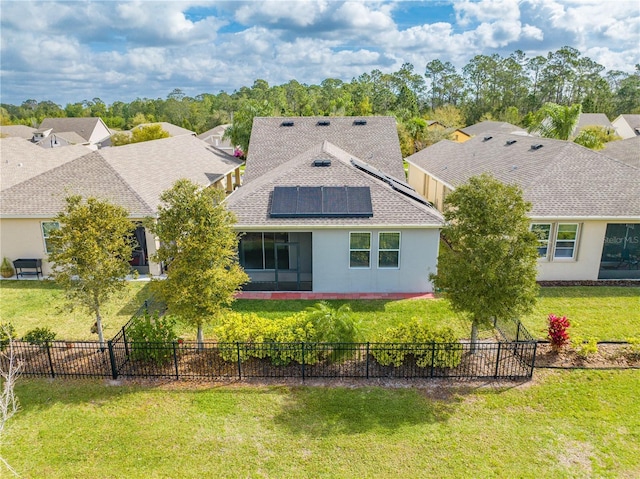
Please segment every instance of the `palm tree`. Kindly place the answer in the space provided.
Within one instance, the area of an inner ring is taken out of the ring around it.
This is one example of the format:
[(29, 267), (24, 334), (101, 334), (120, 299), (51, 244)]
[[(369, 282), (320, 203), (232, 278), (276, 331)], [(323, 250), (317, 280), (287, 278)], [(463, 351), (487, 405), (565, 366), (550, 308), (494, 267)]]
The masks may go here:
[(535, 114), (534, 120), (529, 129), (530, 132), (538, 133), (542, 137), (564, 140), (568, 140), (576, 126), (581, 113), (581, 104), (575, 104), (567, 106), (557, 104), (549, 102), (544, 104), (542, 108)]

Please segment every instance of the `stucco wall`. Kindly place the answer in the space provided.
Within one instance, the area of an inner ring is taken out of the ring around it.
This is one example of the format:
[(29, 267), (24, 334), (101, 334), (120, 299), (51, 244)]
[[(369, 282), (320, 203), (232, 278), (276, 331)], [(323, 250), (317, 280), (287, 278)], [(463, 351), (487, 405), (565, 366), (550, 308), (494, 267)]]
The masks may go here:
[(612, 124), (616, 130), (616, 132), (621, 138), (625, 139), (632, 138), (636, 136), (635, 132), (627, 122), (627, 121), (620, 117), (617, 117), (612, 123)]
[[(0, 257), (6, 257), (11, 261), (20, 258), (39, 258), (43, 260), (43, 273), (46, 277), (51, 271), (46, 251), (41, 227), (41, 223), (48, 219), (10, 219), (4, 218), (0, 220)], [(147, 242), (148, 254), (151, 255), (155, 253), (156, 247), (153, 237), (147, 232), (146, 238)], [(160, 269), (158, 265), (150, 262), (149, 266), (151, 274), (159, 274)]]
[[(435, 273), (439, 243), (439, 230), (373, 230), (367, 230), (372, 233), (371, 267), (367, 269), (350, 269), (349, 264), (349, 230), (322, 230), (313, 232), (313, 292), (430, 292), (434, 289), (428, 278), (430, 273)], [(401, 231), (400, 264), (399, 269), (379, 269), (377, 265), (378, 243), (378, 231)]]

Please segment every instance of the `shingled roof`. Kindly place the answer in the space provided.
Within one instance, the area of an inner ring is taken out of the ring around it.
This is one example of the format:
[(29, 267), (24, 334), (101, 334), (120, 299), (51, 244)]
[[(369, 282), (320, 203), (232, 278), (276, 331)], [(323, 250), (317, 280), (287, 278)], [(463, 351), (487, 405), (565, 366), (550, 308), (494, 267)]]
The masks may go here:
[[(192, 136), (179, 136), (169, 138), (98, 150), (71, 161), (63, 161), (56, 167), (48, 169), (19, 182), (14, 182), (3, 191), (0, 212), (3, 216), (51, 216), (57, 214), (64, 205), (64, 197), (74, 194), (104, 198), (126, 207), (133, 216), (143, 216), (155, 214), (161, 193), (172, 186), (177, 179), (186, 178), (205, 187), (231, 172), (241, 164), (237, 159)], [(41, 158), (50, 152), (58, 153), (73, 147), (58, 148), (46, 150), (31, 144)], [(2, 139), (3, 142), (14, 139)]]
[(533, 204), (532, 217), (558, 217), (587, 218), (592, 217), (625, 218), (640, 216), (640, 170), (571, 142), (495, 133), (489, 141), (478, 136), (462, 144), (444, 140), (409, 157), (407, 161), (453, 188), (474, 176), (484, 173), (490, 173), (502, 182), (519, 185), (523, 190), (525, 198)]
[[(294, 158), (278, 166), (238, 189), (227, 198), (227, 205), (236, 215), (238, 219), (237, 227), (241, 229), (246, 228), (282, 227), (295, 229), (328, 226), (340, 227), (359, 226), (374, 227), (378, 226), (391, 227), (441, 227), (443, 223), (442, 215), (433, 208), (420, 203), (394, 190), (386, 183), (356, 168), (351, 162), (355, 157), (330, 142), (324, 141), (314, 145)], [(275, 186), (364, 186), (370, 188), (373, 217), (357, 217), (341, 218), (323, 217), (301, 218), (274, 218), (270, 216), (271, 197)], [(315, 159), (331, 160), (331, 165), (322, 167), (313, 166)]]
[(39, 127), (40, 130), (45, 129), (52, 129), (52, 133), (67, 132), (75, 132), (86, 141), (90, 141), (93, 131), (101, 120), (99, 117), (72, 117), (70, 118), (45, 118)]
[(461, 131), (470, 136), (476, 136), (491, 133), (512, 133), (516, 132), (524, 134), (528, 133), (522, 128), (507, 122), (502, 122), (486, 120), (460, 129)]
[(16, 137), (0, 139), (0, 191), (10, 187), (89, 153), (91, 151), (86, 147), (81, 145), (44, 149), (25, 139)]
[(600, 152), (605, 155), (640, 169), (640, 136), (606, 143), (604, 149)]
[(385, 171), (390, 175), (400, 178), (404, 176), (402, 157), (397, 133), (396, 120), (392, 117), (370, 116), (366, 117), (258, 117), (254, 118), (245, 172), (243, 180), (245, 184), (255, 180), (271, 170), (326, 140), (377, 168)]

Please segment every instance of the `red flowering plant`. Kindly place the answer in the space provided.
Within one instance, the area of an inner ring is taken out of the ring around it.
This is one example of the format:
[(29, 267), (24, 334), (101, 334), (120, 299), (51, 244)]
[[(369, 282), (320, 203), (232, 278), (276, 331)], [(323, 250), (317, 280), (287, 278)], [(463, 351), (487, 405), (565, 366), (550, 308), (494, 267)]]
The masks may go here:
[(552, 348), (556, 351), (558, 351), (570, 341), (568, 330), (570, 326), (570, 322), (566, 316), (559, 317), (553, 314), (549, 314), (548, 319), (548, 332), (547, 337), (550, 341)]

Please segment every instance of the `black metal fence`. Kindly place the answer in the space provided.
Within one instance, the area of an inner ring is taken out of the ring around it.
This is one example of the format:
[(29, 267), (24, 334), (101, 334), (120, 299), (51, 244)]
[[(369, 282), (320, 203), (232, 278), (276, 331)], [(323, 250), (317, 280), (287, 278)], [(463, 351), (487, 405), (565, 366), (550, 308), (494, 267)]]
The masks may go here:
[(128, 327), (136, 317), (149, 312), (162, 312), (162, 305), (147, 300), (128, 322), (111, 340), (101, 345), (96, 341), (52, 341), (41, 344), (13, 341), (14, 351), (23, 361), (23, 375), (58, 377), (155, 378), (224, 380), (251, 378), (298, 378), (302, 380), (314, 378), (405, 378), (529, 379), (533, 375), (537, 342), (518, 320), (498, 320), (493, 324), (501, 340), (495, 341), (415, 344), (399, 343), (228, 343), (183, 341), (156, 343), (131, 341), (127, 335)]
[(368, 343), (219, 343), (209, 342), (199, 345), (195, 342), (138, 343), (122, 340), (118, 342), (108, 341), (102, 349), (98, 342), (76, 342), (54, 341), (39, 345), (18, 341), (14, 342), (14, 349), (24, 363), (22, 374), (53, 377), (156, 378), (224, 380), (251, 378), (358, 378), (462, 378), (485, 379), (517, 379), (530, 378), (533, 373), (536, 342), (483, 342), (473, 345), (469, 342), (413, 344)]

